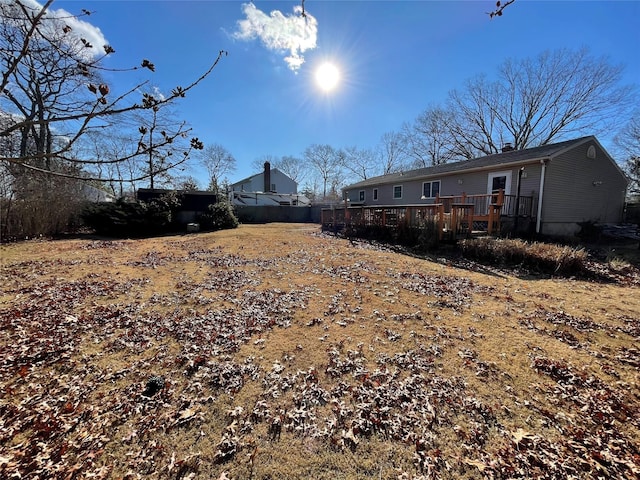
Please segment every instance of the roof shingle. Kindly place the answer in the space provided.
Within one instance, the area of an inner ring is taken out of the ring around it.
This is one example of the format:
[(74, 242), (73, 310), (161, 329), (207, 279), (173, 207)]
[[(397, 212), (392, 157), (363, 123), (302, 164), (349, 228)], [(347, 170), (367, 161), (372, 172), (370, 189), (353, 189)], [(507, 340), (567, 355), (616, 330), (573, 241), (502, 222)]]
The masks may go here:
[(505, 165), (550, 158), (589, 139), (594, 139), (592, 135), (571, 140), (520, 150), (513, 150), (508, 152), (489, 155), (468, 160), (444, 164), (374, 177), (345, 187), (345, 190), (382, 184), (395, 183), (412, 179), (459, 172), (474, 169), (480, 169), (500, 165)]

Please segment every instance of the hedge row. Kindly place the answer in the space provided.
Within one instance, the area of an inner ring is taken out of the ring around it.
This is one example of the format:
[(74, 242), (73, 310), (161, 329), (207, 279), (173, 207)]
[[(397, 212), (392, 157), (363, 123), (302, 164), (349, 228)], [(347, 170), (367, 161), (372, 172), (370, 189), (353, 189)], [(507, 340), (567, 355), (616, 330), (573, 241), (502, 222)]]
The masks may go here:
[[(185, 226), (177, 222), (177, 214), (181, 205), (181, 200), (179, 194), (171, 193), (147, 202), (128, 202), (121, 200), (114, 202), (89, 204), (84, 209), (81, 215), (82, 220), (86, 226), (94, 230), (97, 234), (118, 237), (140, 237), (185, 231)], [(216, 230), (238, 227), (238, 222), (230, 205), (222, 202), (208, 206), (208, 211), (199, 215), (197, 219), (202, 230)]]

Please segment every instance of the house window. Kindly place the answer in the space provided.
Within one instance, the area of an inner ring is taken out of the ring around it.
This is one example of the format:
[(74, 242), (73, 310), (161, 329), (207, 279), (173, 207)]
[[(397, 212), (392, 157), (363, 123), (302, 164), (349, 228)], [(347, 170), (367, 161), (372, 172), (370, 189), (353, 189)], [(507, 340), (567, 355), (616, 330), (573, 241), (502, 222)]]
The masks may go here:
[(397, 185), (393, 187), (393, 198), (396, 199), (402, 199), (402, 193), (403, 189), (402, 185)]
[(375, 188), (373, 190), (373, 200), (376, 201), (378, 200), (378, 190), (379, 189)]
[(423, 182), (422, 197), (425, 198), (434, 198), (438, 196), (440, 191), (440, 181)]
[(271, 192), (274, 192), (275, 194), (276, 190), (276, 184), (271, 184)]
[(364, 200), (365, 202), (365, 192), (366, 191), (363, 190), (359, 191), (359, 201), (363, 202)]

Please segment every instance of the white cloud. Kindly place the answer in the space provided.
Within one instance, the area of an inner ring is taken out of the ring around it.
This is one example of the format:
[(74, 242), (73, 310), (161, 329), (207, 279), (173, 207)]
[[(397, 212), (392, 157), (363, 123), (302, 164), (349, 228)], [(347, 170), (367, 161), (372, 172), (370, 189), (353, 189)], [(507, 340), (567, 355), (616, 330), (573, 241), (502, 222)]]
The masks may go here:
[(167, 98), (166, 97), (159, 87), (155, 86), (153, 86), (152, 89), (152, 95), (157, 99), (163, 101)]
[[(104, 55), (104, 47), (108, 42), (99, 28), (84, 20), (82, 18), (91, 18), (87, 16), (80, 18), (75, 14), (70, 13), (63, 9), (55, 9), (50, 7), (43, 21), (42, 26), (46, 28), (48, 26), (46, 19), (57, 18), (71, 28), (70, 34), (78, 39), (82, 38), (92, 45), (92, 48), (85, 50), (95, 57)], [(42, 8), (42, 4), (34, 0), (21, 0), (22, 4), (35, 12), (39, 12)], [(0, 3), (11, 3), (12, 0), (0, 0)]]
[(268, 15), (255, 7), (252, 3), (242, 4), (243, 12), (247, 18), (238, 21), (238, 30), (232, 34), (233, 38), (245, 41), (259, 38), (268, 49), (280, 52), (288, 52), (284, 59), (292, 71), (297, 71), (304, 62), (303, 52), (316, 48), (317, 32), (317, 20), (307, 12), (302, 16), (303, 8), (299, 5), (295, 6), (291, 15), (286, 15), (277, 10), (273, 11)]

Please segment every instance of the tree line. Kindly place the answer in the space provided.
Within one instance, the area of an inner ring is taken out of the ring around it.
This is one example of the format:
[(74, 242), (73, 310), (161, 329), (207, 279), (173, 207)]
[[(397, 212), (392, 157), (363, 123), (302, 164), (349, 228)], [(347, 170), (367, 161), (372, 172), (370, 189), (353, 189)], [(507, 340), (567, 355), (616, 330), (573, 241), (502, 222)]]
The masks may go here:
[[(236, 168), (236, 158), (221, 144), (204, 145), (176, 112), (178, 102), (206, 79), (226, 54), (220, 51), (200, 76), (167, 92), (157, 91), (150, 82), (156, 67), (149, 58), (117, 71), (106, 67), (105, 59), (118, 53), (111, 45), (92, 45), (76, 26), (76, 21), (92, 14), (84, 9), (79, 15), (54, 13), (51, 0), (41, 7), (33, 2), (0, 2), (0, 60), (4, 68), (0, 82), (0, 236), (14, 230), (23, 235), (45, 234), (65, 230), (88, 185), (120, 197), (142, 186), (188, 189), (204, 188), (218, 192)], [(445, 102), (428, 105), (420, 116), (381, 136), (377, 145), (364, 147), (312, 144), (299, 154), (280, 157), (266, 155), (253, 162), (258, 172), (266, 160), (299, 183), (301, 192), (317, 200), (336, 199), (345, 184), (408, 169), (419, 168), (496, 153), (507, 143), (517, 150), (584, 134), (618, 133), (616, 140), (626, 169), (634, 181), (633, 189), (639, 192), (639, 112), (631, 110), (637, 103), (636, 85), (623, 85), (623, 66), (612, 63), (608, 57), (592, 55), (588, 50), (557, 49), (531, 58), (505, 60), (494, 73), (474, 75), (449, 93)], [(149, 79), (126, 87), (105, 78), (122, 78), (133, 73), (147, 72)], [(198, 164), (207, 172), (206, 186), (184, 172)]]
[(584, 135), (605, 135), (609, 138), (615, 132), (615, 152), (632, 181), (630, 192), (640, 193), (639, 172), (640, 144), (640, 110), (632, 110), (637, 103), (637, 86), (623, 84), (623, 66), (614, 64), (605, 56), (595, 56), (585, 48), (577, 50), (561, 49), (544, 52), (533, 58), (506, 59), (491, 76), (483, 73), (468, 79), (460, 88), (451, 90), (445, 102), (430, 105), (412, 121), (404, 123), (398, 130), (383, 134), (377, 146), (364, 148), (353, 146), (335, 148), (329, 145), (310, 145), (299, 158), (287, 157), (270, 161), (298, 181), (308, 171), (304, 189), (318, 197), (330, 197), (338, 193), (344, 184), (403, 170), (421, 168), (499, 153), (507, 143), (514, 149), (530, 148)]

